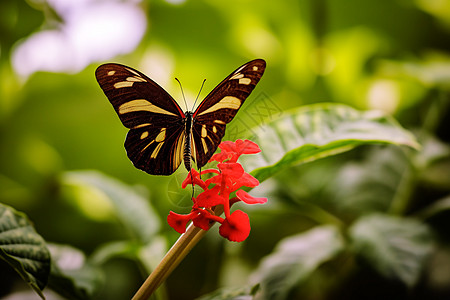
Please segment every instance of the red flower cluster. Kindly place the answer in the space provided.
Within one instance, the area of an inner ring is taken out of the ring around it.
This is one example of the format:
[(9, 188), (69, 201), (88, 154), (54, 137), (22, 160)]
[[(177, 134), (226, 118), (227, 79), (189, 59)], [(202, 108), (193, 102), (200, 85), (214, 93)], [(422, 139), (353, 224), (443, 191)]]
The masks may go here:
[[(197, 196), (192, 198), (193, 202), (193, 206), (191, 212), (186, 215), (177, 214), (171, 211), (167, 219), (170, 226), (180, 233), (184, 233), (188, 222), (192, 220), (194, 225), (204, 230), (209, 230), (211, 222), (220, 222), (219, 233), (228, 240), (237, 242), (244, 241), (248, 236), (250, 232), (250, 222), (247, 214), (240, 210), (230, 212), (231, 205), (239, 201), (243, 201), (247, 204), (261, 204), (266, 202), (268, 198), (257, 198), (253, 197), (243, 190), (237, 190), (244, 186), (249, 187), (255, 187), (260, 184), (257, 179), (245, 172), (242, 166), (237, 161), (241, 154), (255, 154), (261, 151), (257, 144), (248, 140), (237, 140), (236, 142), (224, 141), (219, 146), (221, 152), (212, 156), (211, 161), (218, 161), (218, 170), (214, 169), (209, 169), (201, 171), (201, 175), (213, 172), (214, 176), (204, 181), (200, 178), (200, 174), (196, 170), (192, 169), (182, 184), (183, 188), (191, 184), (200, 186), (204, 191)], [(213, 211), (217, 205), (223, 205), (225, 218), (215, 215)], [(230, 199), (230, 194), (237, 189), (236, 196)]]

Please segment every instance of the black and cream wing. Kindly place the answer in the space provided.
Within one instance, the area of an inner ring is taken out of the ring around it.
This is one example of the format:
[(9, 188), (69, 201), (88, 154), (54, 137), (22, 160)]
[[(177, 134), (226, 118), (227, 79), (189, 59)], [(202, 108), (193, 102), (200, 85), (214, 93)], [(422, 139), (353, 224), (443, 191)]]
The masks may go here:
[(184, 140), (185, 138), (184, 127), (177, 123), (162, 123), (158, 125), (144, 126), (130, 130), (127, 135), (125, 143), (125, 147), (127, 151), (127, 155), (133, 163), (135, 167), (153, 175), (170, 175), (177, 169), (183, 160)]
[(95, 73), (97, 81), (114, 108), (124, 126), (128, 128), (133, 128), (140, 125), (144, 122), (149, 123), (154, 123), (162, 118), (170, 118), (174, 119), (183, 118), (184, 114), (179, 106), (176, 102), (165, 90), (152, 80), (142, 73), (132, 68), (123, 65), (112, 63), (108, 63), (98, 67)]
[(199, 168), (206, 164), (216, 150), (222, 139), (225, 133), (226, 124), (232, 120), (246, 99), (256, 86), (263, 74), (266, 66), (265, 60), (260, 59), (256, 59), (245, 64), (238, 68), (222, 81), (214, 90), (209, 93), (194, 113), (193, 118), (193, 125), (192, 129), (193, 141), (195, 148), (195, 157), (196, 163)]
[(136, 167), (150, 174), (159, 175), (169, 175), (177, 169), (183, 157), (184, 123), (185, 116), (176, 101), (161, 87), (142, 73), (132, 68), (120, 64), (108, 63), (98, 67), (95, 74), (100, 86), (111, 103), (124, 126), (130, 129), (127, 135), (125, 146), (128, 156)]

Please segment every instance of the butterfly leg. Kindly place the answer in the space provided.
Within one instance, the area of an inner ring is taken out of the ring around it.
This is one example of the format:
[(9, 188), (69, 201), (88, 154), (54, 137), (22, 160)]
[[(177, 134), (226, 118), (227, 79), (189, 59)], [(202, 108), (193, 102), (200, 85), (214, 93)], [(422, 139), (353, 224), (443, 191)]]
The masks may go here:
[(195, 192), (194, 183), (192, 172), (190, 172), (191, 179), (192, 189), (192, 194), (191, 199), (195, 198), (194, 197)]

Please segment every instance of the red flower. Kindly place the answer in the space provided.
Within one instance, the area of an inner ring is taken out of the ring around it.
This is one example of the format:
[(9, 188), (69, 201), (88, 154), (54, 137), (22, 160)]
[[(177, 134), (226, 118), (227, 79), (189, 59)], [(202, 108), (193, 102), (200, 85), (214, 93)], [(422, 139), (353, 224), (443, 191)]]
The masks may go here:
[(248, 236), (250, 232), (250, 227), (249, 218), (247, 214), (240, 210), (236, 210), (227, 218), (223, 222), (219, 229), (219, 233), (224, 237), (232, 241), (239, 242), (245, 240)]
[(262, 204), (266, 202), (267, 202), (267, 198), (256, 198), (250, 195), (246, 192), (244, 190), (240, 190), (236, 192), (237, 199), (238, 198), (247, 204)]
[[(184, 233), (188, 222), (192, 220), (193, 224), (201, 229), (208, 230), (213, 222), (220, 222), (219, 232), (222, 236), (232, 241), (239, 242), (245, 240), (248, 236), (250, 232), (250, 222), (247, 214), (240, 210), (230, 212), (231, 205), (239, 201), (242, 201), (247, 204), (261, 204), (266, 202), (268, 198), (257, 198), (250, 196), (247, 192), (240, 190), (236, 192), (236, 197), (230, 198), (230, 194), (235, 191), (244, 186), (249, 187), (255, 187), (260, 184), (257, 179), (245, 172), (242, 166), (237, 161), (241, 154), (254, 154), (261, 151), (256, 143), (246, 140), (237, 140), (236, 142), (224, 141), (219, 146), (221, 152), (213, 155), (210, 161), (218, 161), (218, 170), (214, 169), (209, 169), (202, 171), (200, 175), (196, 170), (192, 169), (182, 184), (183, 189), (189, 185), (193, 184), (201, 187), (204, 191), (195, 198), (193, 196), (193, 206), (191, 212), (186, 215), (182, 215), (170, 212), (167, 220), (170, 226), (180, 233)], [(225, 218), (214, 215), (213, 210), (217, 205), (222, 205), (224, 210)], [(210, 173), (215, 174), (204, 182), (199, 176)]]
[(191, 214), (187, 215), (183, 215), (174, 213), (175, 212), (170, 211), (168, 216), (167, 218), (168, 224), (178, 232), (180, 233), (184, 233), (186, 228), (187, 223), (191, 220), (192, 217)]

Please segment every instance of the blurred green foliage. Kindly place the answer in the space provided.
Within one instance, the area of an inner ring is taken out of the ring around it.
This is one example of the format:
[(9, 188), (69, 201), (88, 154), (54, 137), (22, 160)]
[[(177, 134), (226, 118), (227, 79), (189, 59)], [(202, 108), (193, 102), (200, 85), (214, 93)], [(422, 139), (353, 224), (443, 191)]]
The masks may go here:
[[(97, 299), (129, 299), (178, 236), (164, 221), (169, 211), (189, 211), (189, 201), (180, 186), (186, 172), (182, 167), (171, 177), (150, 176), (134, 168), (126, 156), (123, 144), (126, 132), (94, 78), (94, 70), (103, 60), (119, 62), (139, 69), (161, 84), (184, 107), (175, 76), (182, 81), (190, 107), (203, 79), (207, 79), (201, 98), (239, 65), (254, 58), (264, 58), (267, 62), (266, 73), (233, 122), (228, 125), (226, 139), (247, 138), (271, 122), (306, 104), (329, 102), (341, 103), (363, 110), (378, 109), (394, 116), (402, 126), (413, 132), (422, 147), (418, 150), (390, 145), (365, 145), (340, 154), (283, 169), (251, 193), (270, 198), (267, 205), (248, 209), (253, 230), (246, 242), (237, 244), (220, 239), (214, 227), (174, 272), (154, 297), (158, 299), (193, 299), (209, 293), (204, 299), (227, 299), (252, 293), (273, 299), (358, 299), (362, 298), (441, 299), (450, 297), (450, 241), (449, 228), (450, 159), (449, 110), (450, 66), (450, 1), (352, 0), (333, 1), (319, 0), (253, 1), (222, 0), (188, 1), (129, 1), (147, 17), (145, 33), (137, 48), (129, 53), (87, 62), (81, 71), (51, 72), (40, 71), (21, 76), (13, 59), (19, 48), (34, 34), (48, 30), (64, 31), (70, 21), (54, 3), (59, 1), (0, 1), (0, 202), (26, 214), (39, 234), (50, 244), (53, 262), (49, 288), (75, 300), (94, 294)], [(0, 270), (0, 298), (27, 288), (12, 268), (2, 262)], [(93, 26), (89, 29), (100, 38), (107, 29)], [(97, 1), (79, 1), (88, 12)], [(48, 51), (38, 45), (30, 52)], [(125, 43), (118, 33), (115, 44)], [(52, 60), (54, 53), (49, 50), (46, 59)], [(138, 28), (124, 28), (129, 34)], [(265, 139), (264, 130), (257, 138)], [(32, 65), (24, 59), (20, 63)]]

